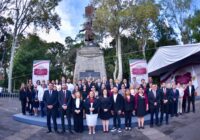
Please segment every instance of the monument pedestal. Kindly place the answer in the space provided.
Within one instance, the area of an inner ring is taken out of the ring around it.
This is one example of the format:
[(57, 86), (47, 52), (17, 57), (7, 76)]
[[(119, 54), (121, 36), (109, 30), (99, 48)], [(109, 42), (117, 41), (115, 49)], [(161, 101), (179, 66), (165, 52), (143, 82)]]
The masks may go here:
[(103, 52), (100, 48), (96, 47), (82, 47), (81, 49), (77, 51), (76, 61), (74, 73), (74, 80), (78, 80), (83, 79), (90, 77), (96, 79), (100, 79), (104, 77), (106, 77), (106, 72), (104, 59)]

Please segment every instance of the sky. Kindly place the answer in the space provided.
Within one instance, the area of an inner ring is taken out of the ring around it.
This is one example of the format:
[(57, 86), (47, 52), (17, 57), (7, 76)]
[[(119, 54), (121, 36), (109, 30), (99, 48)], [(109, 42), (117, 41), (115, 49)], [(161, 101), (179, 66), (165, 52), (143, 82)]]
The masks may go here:
[[(42, 39), (47, 41), (48, 42), (59, 42), (63, 44), (65, 43), (64, 41), (67, 36), (71, 36), (74, 40), (76, 38), (74, 37), (78, 34), (79, 30), (83, 28), (82, 25), (83, 24), (85, 20), (83, 16), (85, 11), (85, 6), (87, 6), (90, 2), (92, 0), (62, 0), (59, 4), (57, 8), (56, 7), (56, 12), (58, 13), (61, 18), (61, 23), (60, 30), (53, 29), (52, 28), (48, 34), (43, 30), (37, 31), (38, 34)], [(192, 0), (192, 7), (199, 9), (200, 7), (200, 0)], [(111, 39), (112, 38), (108, 39), (111, 40)], [(105, 42), (107, 42), (106, 39)], [(192, 10), (194, 10), (193, 8)], [(104, 42), (103, 44), (105, 44)]]
[(77, 34), (78, 34), (79, 30), (83, 28), (82, 25), (83, 24), (85, 20), (83, 16), (85, 11), (85, 6), (87, 6), (90, 2), (90, 0), (62, 0), (56, 9), (56, 11), (59, 15), (61, 19), (61, 23), (60, 30), (53, 29), (52, 28), (48, 34), (45, 31), (41, 30), (37, 32), (40, 37), (48, 42), (56, 42), (56, 41), (61, 43), (64, 44), (64, 41), (67, 36), (71, 36), (74, 39)]

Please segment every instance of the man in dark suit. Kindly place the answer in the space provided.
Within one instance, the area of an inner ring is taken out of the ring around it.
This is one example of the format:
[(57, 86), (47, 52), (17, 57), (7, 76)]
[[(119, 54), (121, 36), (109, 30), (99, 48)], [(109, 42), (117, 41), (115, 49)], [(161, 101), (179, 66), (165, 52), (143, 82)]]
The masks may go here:
[(155, 85), (152, 85), (152, 91), (149, 92), (148, 97), (149, 102), (150, 118), (150, 127), (153, 127), (154, 123), (154, 113), (156, 118), (156, 123), (157, 127), (159, 125), (159, 121), (158, 117), (160, 105), (160, 93), (158, 89), (157, 90), (157, 85), (153, 84)]
[(95, 84), (95, 87), (99, 94), (100, 96), (102, 84), (100, 79), (99, 78)]
[(192, 81), (189, 81), (189, 84), (186, 90), (186, 91), (188, 94), (188, 107), (187, 112), (190, 112), (190, 105), (192, 102), (193, 111), (195, 114), (195, 88), (193, 84), (192, 86)]
[(50, 82), (49, 85), (48, 90), (47, 90), (44, 92), (43, 101), (46, 107), (47, 115), (47, 123), (48, 129), (47, 133), (51, 133), (52, 132), (51, 129), (51, 116), (53, 120), (54, 130), (57, 134), (58, 133), (57, 128), (57, 121), (56, 123), (57, 111), (58, 107), (57, 104), (58, 96), (57, 98), (58, 94), (57, 91), (53, 90), (53, 86)]
[(171, 108), (172, 106), (171, 111), (171, 115), (173, 118), (174, 115), (178, 116), (177, 110), (178, 112), (178, 106), (179, 92), (176, 88), (176, 84), (174, 83), (172, 84), (171, 95), (171, 102), (172, 100), (171, 104)]
[(166, 124), (168, 124), (169, 110), (170, 95), (170, 89), (166, 87), (166, 84), (164, 83), (163, 82), (162, 87), (160, 90), (161, 98), (161, 112), (160, 121), (160, 125), (162, 125), (163, 119), (164, 114), (165, 114), (166, 120)]
[(119, 91), (121, 89), (121, 85), (119, 80), (117, 78), (114, 83), (114, 87), (118, 87), (117, 88)]
[[(111, 97), (112, 104), (111, 111), (113, 115), (113, 129), (110, 131), (115, 132), (118, 128), (118, 133), (119, 133), (123, 132), (121, 130), (121, 119), (120, 117), (123, 111), (124, 101), (124, 99), (122, 95), (118, 93), (118, 89), (119, 88), (115, 87), (113, 89), (113, 95)], [(118, 125), (117, 123), (118, 121)]]
[(64, 117), (66, 114), (68, 122), (68, 126), (69, 132), (72, 134), (73, 133), (71, 129), (71, 110), (72, 112), (71, 107), (71, 102), (72, 98), (71, 93), (68, 89), (67, 91), (67, 86), (66, 84), (62, 84), (62, 89), (63, 90), (59, 91), (58, 97), (59, 107), (60, 105), (61, 117), (62, 129), (62, 133), (65, 133), (65, 119)]
[(89, 78), (86, 84), (87, 88), (87, 92), (91, 91), (92, 86), (94, 86), (94, 84), (92, 80), (90, 79)]

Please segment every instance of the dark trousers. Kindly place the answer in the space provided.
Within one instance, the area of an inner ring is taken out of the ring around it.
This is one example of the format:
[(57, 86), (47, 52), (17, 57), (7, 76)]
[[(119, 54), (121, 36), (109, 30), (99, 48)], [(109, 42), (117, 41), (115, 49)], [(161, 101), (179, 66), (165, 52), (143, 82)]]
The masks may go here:
[(165, 118), (166, 124), (168, 124), (169, 112), (169, 104), (164, 104), (162, 105), (161, 106), (161, 112), (160, 119), (160, 123), (161, 125), (163, 121), (163, 117), (165, 113)]
[(32, 114), (33, 112), (33, 101), (29, 101), (28, 104), (28, 110), (29, 114)]
[(174, 115), (177, 115), (178, 109), (178, 101), (175, 101), (174, 104)]
[(153, 125), (154, 123), (154, 115), (155, 113), (156, 121), (156, 125), (160, 124), (159, 123), (158, 112), (159, 114), (159, 107), (153, 107), (155, 108), (151, 108), (150, 111), (150, 125)]
[(132, 111), (125, 111), (125, 127), (131, 127), (132, 117)]
[(184, 97), (182, 105), (183, 113), (187, 112), (186, 111), (186, 107), (187, 99), (185, 98)]
[(188, 99), (188, 105), (187, 112), (190, 112), (190, 104), (192, 103), (193, 112), (195, 112), (195, 97), (193, 97), (189, 96)]
[(171, 109), (171, 116), (174, 117), (172, 116), (177, 115), (178, 105), (178, 101), (174, 101), (170, 104), (172, 104)]
[(56, 122), (57, 114), (57, 108), (48, 109), (47, 107), (47, 126), (49, 131), (51, 131), (51, 117), (53, 119), (54, 131), (57, 131), (57, 120)]
[(40, 101), (40, 113), (41, 117), (44, 117), (45, 113), (44, 109), (45, 105), (43, 101)]
[(83, 131), (83, 113), (79, 113), (79, 114), (74, 113), (73, 118), (74, 116), (74, 131), (78, 133), (84, 132)]
[(113, 118), (113, 124), (115, 128), (121, 128), (121, 120), (120, 116), (117, 111), (114, 111)]
[(65, 128), (65, 120), (64, 116), (66, 115), (68, 123), (68, 128), (71, 132), (71, 114), (70, 110), (66, 109), (68, 110), (61, 109), (61, 122), (62, 126), (62, 130), (64, 133), (66, 129)]
[(25, 116), (26, 113), (26, 100), (24, 101), (25, 100), (21, 100), (21, 104), (22, 112)]

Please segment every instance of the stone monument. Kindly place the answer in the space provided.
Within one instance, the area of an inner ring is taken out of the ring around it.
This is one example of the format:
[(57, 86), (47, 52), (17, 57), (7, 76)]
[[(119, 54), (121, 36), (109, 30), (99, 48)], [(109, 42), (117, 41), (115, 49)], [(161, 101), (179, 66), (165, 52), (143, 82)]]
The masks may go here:
[(94, 8), (92, 5), (85, 7), (85, 16), (87, 20), (85, 24), (84, 25), (84, 29), (79, 32), (85, 31), (85, 44), (82, 48), (77, 51), (76, 61), (74, 73), (74, 80), (87, 79), (85, 78), (102, 79), (100, 78), (106, 77), (106, 72), (104, 59), (103, 52), (94, 42), (94, 34), (92, 28), (92, 20), (94, 16)]

